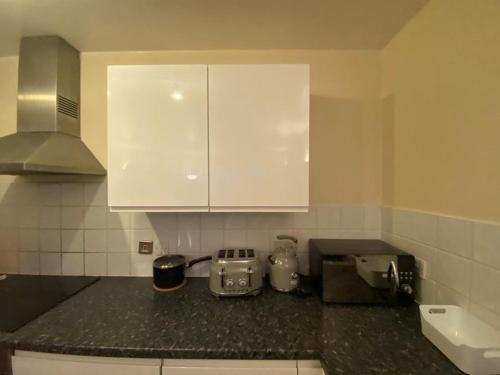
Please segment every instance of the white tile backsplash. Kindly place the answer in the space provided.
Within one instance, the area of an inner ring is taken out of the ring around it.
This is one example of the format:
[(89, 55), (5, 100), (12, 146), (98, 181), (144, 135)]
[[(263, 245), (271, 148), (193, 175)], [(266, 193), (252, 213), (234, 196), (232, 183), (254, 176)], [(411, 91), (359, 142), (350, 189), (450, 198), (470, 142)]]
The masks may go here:
[(62, 252), (73, 252), (82, 253), (84, 250), (84, 230), (61, 230), (61, 248)]
[(130, 253), (138, 253), (138, 246), (140, 241), (153, 241), (153, 248), (156, 253), (160, 248), (160, 241), (157, 236), (155, 231), (151, 229), (141, 229), (137, 230), (130, 230)]
[(300, 213), (301, 212), (292, 214), (293, 229), (313, 229), (317, 228), (317, 214), (315, 208), (309, 208), (308, 212)]
[(152, 267), (153, 255), (140, 254), (135, 253), (131, 255), (131, 276), (151, 277), (153, 272)]
[(19, 273), (22, 274), (35, 275), (40, 274), (40, 256), (39, 252), (19, 252)]
[(18, 247), (19, 251), (24, 252), (38, 252), (40, 248), (39, 243), (39, 229), (20, 229), (18, 239)]
[(61, 207), (61, 228), (66, 229), (79, 229), (83, 228), (84, 224), (84, 207)]
[(66, 183), (61, 185), (61, 206), (83, 206), (85, 202), (84, 195), (84, 185), (80, 183)]
[(129, 276), (131, 271), (130, 264), (130, 253), (107, 253), (107, 272), (108, 276)]
[(269, 234), (268, 230), (262, 229), (248, 229), (246, 232), (246, 246), (254, 249), (259, 252), (266, 253), (264, 254), (269, 254), (271, 250), (271, 244), (269, 238)]
[(103, 276), (107, 274), (107, 253), (84, 253), (84, 269), (85, 275), (98, 276)]
[(198, 229), (191, 229), (185, 228), (187, 229), (179, 229), (177, 233), (177, 251), (182, 254), (195, 254), (200, 253), (201, 247), (200, 240), (201, 242), (201, 231)]
[(489, 324), (499, 327), (500, 307), (500, 295), (497, 290), (500, 283), (500, 225), (409, 210), (384, 208), (382, 212), (382, 227), (385, 239), (396, 246), (405, 250), (426, 261), (427, 273), (424, 279), (418, 279), (417, 296), (422, 303), (456, 304), (467, 308)]
[(129, 253), (130, 251), (130, 232), (127, 230), (114, 230), (107, 230), (107, 250), (112, 253), (126, 252)]
[(474, 223), (474, 247), (473, 258), (479, 262), (493, 267), (500, 270), (500, 225), (496, 225), (484, 223)]
[(223, 229), (224, 227), (224, 214), (220, 213), (202, 213), (201, 216), (201, 226), (202, 230), (209, 229), (207, 230), (213, 229)]
[(37, 206), (39, 203), (39, 188), (38, 184), (32, 183), (15, 183), (16, 187), (15, 186), (16, 194), (16, 207), (27, 206)]
[(472, 258), (473, 242), (473, 224), (471, 221), (441, 216), (438, 220), (438, 247), (442, 249), (467, 258)]
[(104, 206), (92, 206), (86, 208), (85, 213), (84, 225), (86, 229), (105, 229), (107, 226), (107, 208)]
[(412, 213), (413, 218), (412, 222), (413, 228), (412, 232), (414, 236), (413, 235), (413, 239), (428, 245), (433, 246), (438, 246), (438, 217), (434, 215), (422, 213), (418, 213), (414, 212), (416, 213)]
[(86, 206), (107, 206), (107, 185), (104, 183), (88, 183), (84, 185), (84, 202)]
[(2, 183), (0, 183), (0, 206), (15, 206), (16, 204), (16, 184)]
[(61, 275), (61, 253), (40, 253), (40, 273), (43, 275)]
[[(380, 209), (373, 207), (311, 207), (307, 213), (140, 213), (110, 212), (107, 203), (106, 181), (101, 182), (81, 183), (28, 183), (0, 184), (0, 265), (11, 272), (27, 272), (55, 274), (126, 275), (148, 276), (151, 272), (152, 257), (165, 253), (183, 253), (191, 259), (203, 255), (211, 254), (223, 247), (251, 247), (257, 249), (263, 262), (272, 250), (276, 234), (288, 234), (299, 238), (298, 250), (303, 263), (301, 270), (308, 272), (307, 245), (309, 238), (320, 237), (345, 238), (351, 236), (357, 238), (376, 238), (380, 236)], [(145, 256), (137, 254), (139, 240), (154, 240), (154, 256)], [(199, 276), (208, 272), (208, 263), (189, 269), (189, 275)]]
[(84, 251), (88, 253), (102, 253), (106, 252), (107, 248), (106, 230), (84, 230)]
[(110, 229), (126, 229), (130, 228), (130, 226), (131, 218), (130, 213), (124, 212), (110, 212), (108, 207), (107, 216), (107, 228)]
[(246, 229), (246, 214), (242, 213), (228, 213), (224, 215), (224, 229), (228, 230), (235, 229)]
[(472, 276), (471, 300), (482, 305), (500, 315), (500, 295), (497, 288), (500, 286), (500, 271), (474, 262)]
[(339, 227), (342, 229), (350, 229), (363, 228), (364, 224), (364, 207), (340, 207), (340, 223)]
[(0, 228), (16, 228), (17, 226), (17, 210), (15, 207), (7, 206), (0, 206)]
[(11, 251), (18, 251), (18, 233), (15, 229), (3, 228), (5, 229), (0, 229), (0, 251), (8, 252)]
[(58, 184), (39, 184), (40, 204), (42, 206), (61, 206), (61, 186)]
[(18, 227), (27, 229), (32, 228), (39, 228), (39, 207), (34, 207), (28, 206), (30, 207), (19, 207), (17, 215), (18, 221)]
[(84, 275), (84, 253), (62, 253), (62, 275)]
[(60, 207), (41, 207), (39, 217), (39, 228), (46, 229), (56, 229), (60, 228), (61, 224), (61, 212)]
[(39, 231), (40, 237), (39, 239), (40, 249), (41, 252), (61, 252), (61, 231), (54, 229), (43, 229)]
[(18, 261), (19, 261), (18, 252), (8, 251), (4, 252), (0, 252), (0, 272), (3, 273), (17, 273), (19, 272), (19, 268)]
[(212, 254), (224, 247), (224, 231), (220, 229), (202, 229), (201, 234), (201, 241), (200, 245), (202, 254)]
[(435, 280), (468, 297), (471, 283), (472, 263), (470, 260), (442, 251), (436, 251), (435, 258), (434, 271), (433, 273)]
[(223, 234), (224, 240), (224, 247), (229, 248), (245, 247), (247, 246), (246, 237), (246, 231), (241, 229), (227, 229), (229, 230), (224, 230)]
[(130, 213), (130, 228), (135, 229), (151, 229), (152, 227), (151, 221), (147, 213), (143, 213), (137, 212), (135, 213)]
[(380, 230), (381, 226), (381, 211), (380, 207), (365, 207), (364, 210), (364, 228), (370, 230)]
[(325, 229), (340, 228), (340, 207), (319, 207), (316, 209), (317, 215), (317, 221), (319, 229)]

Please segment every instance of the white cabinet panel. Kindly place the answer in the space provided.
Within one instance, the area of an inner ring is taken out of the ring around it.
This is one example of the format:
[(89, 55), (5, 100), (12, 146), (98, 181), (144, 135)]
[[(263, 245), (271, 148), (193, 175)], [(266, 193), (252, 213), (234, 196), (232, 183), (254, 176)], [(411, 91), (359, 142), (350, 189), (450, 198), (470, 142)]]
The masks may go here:
[(321, 366), (321, 365), (320, 361), (314, 360), (299, 360), (298, 362), (297, 360), (298, 375), (325, 375), (325, 374)]
[(185, 210), (206, 211), (208, 204), (208, 192), (207, 65), (142, 65), (140, 66), (108, 66), (108, 203), (111, 208), (117, 210), (162, 211), (174, 210), (179, 211)]
[(296, 361), (264, 360), (164, 360), (164, 364), (162, 370), (162, 375), (297, 375)]
[(16, 351), (16, 355), (12, 357), (13, 375), (119, 375), (160, 375), (161, 360), (157, 359), (138, 359), (116, 358), (109, 358), (46, 354), (42, 353), (20, 352)]
[(209, 125), (210, 205), (212, 211), (259, 211), (297, 211), (308, 206), (309, 123), (309, 65), (209, 65)]

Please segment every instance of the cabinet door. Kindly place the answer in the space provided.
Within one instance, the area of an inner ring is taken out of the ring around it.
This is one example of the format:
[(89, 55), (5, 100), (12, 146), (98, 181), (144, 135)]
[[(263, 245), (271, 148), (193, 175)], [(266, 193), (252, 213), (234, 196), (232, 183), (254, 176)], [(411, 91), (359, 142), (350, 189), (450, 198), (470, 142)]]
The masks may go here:
[(297, 363), (298, 375), (325, 375), (325, 374), (321, 366), (321, 365), (320, 361), (314, 360), (298, 360)]
[(207, 91), (207, 65), (144, 65), (142, 66), (108, 66), (108, 204), (114, 210), (147, 211), (208, 211), (208, 154)]
[(304, 210), (308, 207), (309, 124), (309, 65), (209, 65), (209, 143), (210, 181), (210, 205), (212, 211), (299, 211)]
[(264, 360), (164, 360), (164, 364), (162, 370), (162, 375), (297, 375), (296, 361)]
[(160, 375), (161, 364), (161, 360), (157, 359), (138, 359), (116, 358), (107, 358), (80, 356), (44, 354), (44, 353), (17, 352), (12, 358), (13, 375), (52, 375), (59, 374), (64, 375), (68, 374), (75, 375)]

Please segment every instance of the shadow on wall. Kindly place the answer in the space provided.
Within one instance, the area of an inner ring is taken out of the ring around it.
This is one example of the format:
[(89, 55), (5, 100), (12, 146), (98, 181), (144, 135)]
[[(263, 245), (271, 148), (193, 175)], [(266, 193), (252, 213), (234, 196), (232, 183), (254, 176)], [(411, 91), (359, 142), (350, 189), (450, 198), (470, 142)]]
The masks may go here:
[(394, 95), (387, 95), (382, 101), (382, 117), (383, 121), (382, 148), (382, 176), (383, 188), (382, 192), (383, 196), (383, 204), (387, 206), (392, 206), (394, 202), (395, 185), (394, 176), (395, 163), (394, 154), (395, 141), (394, 140), (395, 135), (394, 132)]
[(311, 205), (334, 205), (357, 204), (380, 205), (382, 192), (382, 183), (381, 179), (382, 167), (382, 103), (379, 99), (365, 100), (312, 96), (310, 112), (310, 182)]

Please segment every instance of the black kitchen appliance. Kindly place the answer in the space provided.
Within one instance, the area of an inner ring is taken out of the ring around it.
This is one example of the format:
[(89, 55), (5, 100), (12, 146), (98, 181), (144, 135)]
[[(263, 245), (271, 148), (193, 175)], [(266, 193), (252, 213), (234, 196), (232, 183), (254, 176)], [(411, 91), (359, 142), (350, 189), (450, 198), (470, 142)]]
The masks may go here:
[(163, 292), (175, 291), (185, 285), (186, 281), (185, 274), (185, 270), (200, 262), (211, 260), (213, 256), (206, 256), (194, 259), (188, 262), (187, 261), (185, 255), (172, 254), (168, 255), (165, 255), (155, 259), (153, 263), (153, 287), (156, 291)]
[(315, 290), (320, 293), (324, 302), (352, 304), (410, 304), (414, 301), (415, 273), (415, 260), (413, 256), (391, 245), (379, 240), (347, 240), (325, 239), (310, 239), (309, 244), (310, 272)]
[(45, 276), (23, 275), (8, 275), (0, 280), (0, 331), (5, 332), (13, 332), (39, 316), (98, 280), (98, 277), (80, 276)]

